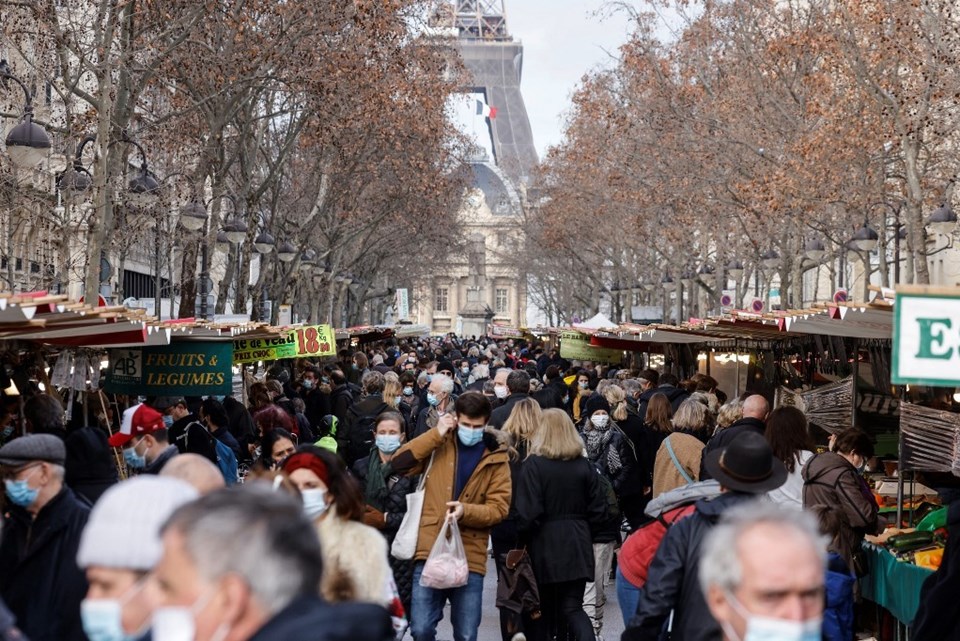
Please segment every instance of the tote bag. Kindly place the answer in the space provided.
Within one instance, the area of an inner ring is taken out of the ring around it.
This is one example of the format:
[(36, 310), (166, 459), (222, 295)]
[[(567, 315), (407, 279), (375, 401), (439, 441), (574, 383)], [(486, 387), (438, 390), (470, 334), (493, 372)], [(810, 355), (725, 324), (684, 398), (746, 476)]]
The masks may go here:
[(391, 555), (398, 560), (409, 560), (413, 558), (416, 552), (420, 523), (425, 495), (425, 485), (427, 477), (431, 469), (435, 454), (431, 454), (430, 461), (418, 484), (416, 491), (409, 493), (406, 497), (407, 510), (391, 546)]

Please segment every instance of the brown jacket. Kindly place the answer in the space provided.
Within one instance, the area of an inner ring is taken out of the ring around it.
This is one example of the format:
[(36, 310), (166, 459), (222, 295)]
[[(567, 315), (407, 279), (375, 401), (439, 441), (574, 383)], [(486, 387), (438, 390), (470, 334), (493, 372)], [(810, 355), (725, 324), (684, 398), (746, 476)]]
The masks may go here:
[[(459, 497), (464, 509), (463, 517), (458, 523), (470, 571), (482, 575), (486, 573), (487, 545), (490, 528), (503, 520), (508, 514), (512, 491), (507, 449), (498, 442), (494, 433), (489, 430), (484, 436), (485, 452)], [(392, 459), (391, 466), (398, 473), (409, 475), (421, 474), (425, 471), (431, 456), (435, 452), (434, 460), (425, 484), (425, 496), (415, 557), (419, 561), (426, 560), (439, 533), (447, 508), (446, 503), (455, 499), (453, 495), (456, 476), (457, 450), (455, 428), (442, 437), (435, 427), (403, 446)]]
[(705, 444), (694, 436), (680, 432), (672, 432), (661, 444), (657, 452), (654, 465), (652, 491), (654, 499), (668, 491), (686, 485), (687, 481), (677, 468), (667, 449), (667, 440), (672, 447), (676, 458), (687, 474), (694, 481), (699, 480), (699, 471), (701, 467), (701, 459)]

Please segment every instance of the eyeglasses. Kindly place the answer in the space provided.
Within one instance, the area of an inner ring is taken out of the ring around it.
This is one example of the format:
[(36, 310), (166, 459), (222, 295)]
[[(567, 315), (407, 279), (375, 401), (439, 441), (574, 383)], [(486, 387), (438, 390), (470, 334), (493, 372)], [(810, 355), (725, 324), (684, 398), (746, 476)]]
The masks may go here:
[(36, 462), (17, 469), (5, 468), (0, 473), (0, 480), (15, 480), (23, 472), (39, 467), (42, 463)]

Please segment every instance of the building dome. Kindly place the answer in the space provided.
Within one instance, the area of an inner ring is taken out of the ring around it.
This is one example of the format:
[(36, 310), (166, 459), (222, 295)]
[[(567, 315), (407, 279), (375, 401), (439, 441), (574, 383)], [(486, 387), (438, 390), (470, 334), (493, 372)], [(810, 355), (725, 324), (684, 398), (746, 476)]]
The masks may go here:
[(473, 174), (473, 188), (482, 192), (487, 205), (493, 215), (498, 216), (516, 216), (520, 214), (521, 205), (519, 195), (508, 179), (497, 167), (486, 161), (471, 162), (471, 167)]

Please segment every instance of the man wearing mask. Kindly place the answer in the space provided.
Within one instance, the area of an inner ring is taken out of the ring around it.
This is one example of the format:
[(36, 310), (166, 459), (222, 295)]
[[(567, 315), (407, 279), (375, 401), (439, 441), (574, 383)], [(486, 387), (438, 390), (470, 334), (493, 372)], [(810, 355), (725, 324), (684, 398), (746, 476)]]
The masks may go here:
[[(160, 592), (160, 607), (153, 613), (151, 630), (153, 641), (210, 640), (249, 641), (293, 641), (303, 639), (318, 641), (392, 641), (395, 635), (386, 610), (378, 605), (354, 603), (331, 605), (319, 597), (322, 560), (318, 537), (298, 500), (259, 482), (210, 493), (177, 509), (162, 529), (163, 552), (155, 573)], [(243, 532), (244, 536), (224, 536), (224, 532)]]
[(124, 482), (108, 490), (92, 511), (81, 538), (77, 559), (78, 565), (86, 571), (89, 589), (80, 609), (84, 631), (90, 641), (124, 641), (141, 637), (149, 630), (151, 616), (156, 606), (156, 591), (148, 587), (149, 575), (159, 559), (162, 551), (159, 535), (161, 526), (176, 508), (198, 497), (198, 492), (184, 481), (164, 477), (142, 476)]
[(0, 595), (13, 613), (23, 634), (33, 641), (86, 641), (80, 618), (80, 603), (87, 591), (87, 582), (75, 560), (82, 531), (88, 520), (89, 510), (64, 483), (66, 450), (61, 439), (49, 434), (35, 434), (18, 438), (0, 448), (0, 461), (10, 513), (0, 548)]
[(497, 402), (493, 404), (495, 409), (502, 405), (510, 393), (507, 383), (507, 379), (513, 370), (501, 366), (496, 372), (493, 381), (494, 392)]
[(320, 371), (314, 367), (308, 367), (303, 371), (299, 393), (305, 404), (305, 415), (312, 429), (316, 431), (321, 424), (324, 416), (331, 414), (331, 396), (320, 389), (321, 380)]
[(783, 641), (820, 641), (824, 601), (826, 552), (815, 521), (809, 513), (781, 508), (774, 504), (758, 501), (729, 511), (705, 538), (700, 565), (700, 583), (711, 613), (722, 629), (724, 641), (752, 641), (762, 639), (775, 639)]
[(426, 405), (420, 410), (415, 431), (416, 436), (422, 435), (437, 425), (440, 417), (452, 410), (455, 398), (453, 396), (454, 382), (452, 378), (444, 375), (436, 375), (430, 382), (426, 396)]
[[(169, 414), (163, 415), (149, 406), (144, 404), (127, 410), (120, 430), (111, 436), (109, 440), (110, 446), (123, 448), (124, 459), (129, 469), (146, 474), (157, 475), (172, 457), (178, 454), (177, 447), (169, 443), (169, 427), (173, 422), (173, 416)], [(126, 414), (132, 410), (130, 420), (126, 422)]]
[(530, 376), (525, 370), (515, 370), (510, 373), (507, 378), (507, 388), (510, 393), (502, 405), (493, 410), (490, 420), (491, 427), (501, 429), (509, 417), (515, 405), (521, 401), (530, 397)]
[[(411, 624), (411, 631), (414, 641), (435, 641), (437, 623), (442, 619), (444, 604), (450, 600), (454, 638), (475, 641), (482, 611), (483, 578), (487, 568), (487, 543), (491, 528), (507, 516), (511, 495), (511, 480), (506, 446), (499, 444), (493, 434), (485, 431), (491, 410), (489, 401), (481, 394), (468, 392), (457, 399), (452, 411), (440, 416), (436, 426), (404, 446), (393, 456), (391, 468), (397, 473), (411, 475), (423, 473), (432, 460), (431, 473), (426, 476), (425, 493), (414, 567)], [(462, 587), (438, 591), (419, 584), (425, 562), (446, 518), (458, 519), (469, 568), (468, 583)]]

